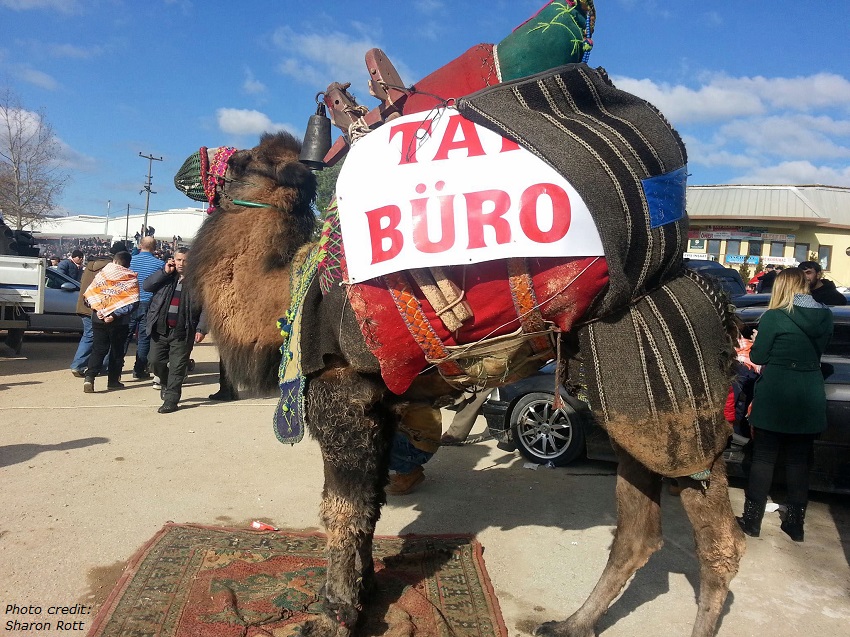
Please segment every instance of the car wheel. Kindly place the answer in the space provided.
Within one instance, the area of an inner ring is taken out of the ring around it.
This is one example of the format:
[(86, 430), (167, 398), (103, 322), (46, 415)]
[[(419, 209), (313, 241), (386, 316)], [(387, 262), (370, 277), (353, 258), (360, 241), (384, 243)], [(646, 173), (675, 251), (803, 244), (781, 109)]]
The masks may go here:
[(539, 464), (551, 463), (556, 466), (564, 466), (581, 456), (585, 450), (585, 438), (578, 412), (564, 400), (564, 406), (556, 410), (553, 406), (554, 394), (543, 392), (534, 392), (521, 397), (510, 413), (510, 422), (514, 439), (520, 452), (527, 460)]

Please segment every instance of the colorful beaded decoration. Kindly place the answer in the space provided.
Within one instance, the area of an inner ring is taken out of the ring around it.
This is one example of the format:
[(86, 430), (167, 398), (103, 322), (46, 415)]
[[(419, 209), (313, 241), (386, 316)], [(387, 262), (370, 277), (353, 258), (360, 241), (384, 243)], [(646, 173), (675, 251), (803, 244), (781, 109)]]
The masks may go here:
[(322, 254), (318, 245), (314, 245), (299, 267), (293, 267), (290, 280), (291, 304), (283, 317), (277, 321), (277, 325), (284, 340), (280, 350), (282, 355), (279, 373), (281, 396), (275, 414), (273, 424), (276, 437), (283, 443), (295, 444), (303, 439), (305, 428), (305, 418), (304, 395), (306, 380), (301, 369), (301, 356), (300, 345), (302, 312), (300, 311), (307, 293), (318, 270), (318, 264)]
[[(212, 161), (204, 171), (202, 168), (202, 177), (204, 186), (204, 190), (210, 205), (208, 212), (213, 212), (218, 198), (218, 194), (217, 189), (223, 185), (228, 160), (237, 149), (233, 147), (219, 147), (216, 150)], [(202, 149), (202, 163), (206, 154), (206, 149)]]

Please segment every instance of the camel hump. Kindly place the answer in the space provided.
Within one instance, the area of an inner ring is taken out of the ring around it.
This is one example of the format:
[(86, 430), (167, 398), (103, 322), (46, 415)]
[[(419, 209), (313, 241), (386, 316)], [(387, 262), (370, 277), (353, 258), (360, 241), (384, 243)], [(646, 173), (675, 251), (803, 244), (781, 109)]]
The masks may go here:
[(687, 154), (681, 138), (655, 106), (637, 96), (616, 88), (603, 69), (593, 69), (583, 64), (571, 64), (528, 78), (490, 87), (458, 101), (457, 108), (464, 117), (524, 146), (569, 180), (587, 206), (600, 235), (609, 270), (610, 284), (596, 311), (598, 316), (625, 305), (679, 273), (689, 224), (685, 208)]

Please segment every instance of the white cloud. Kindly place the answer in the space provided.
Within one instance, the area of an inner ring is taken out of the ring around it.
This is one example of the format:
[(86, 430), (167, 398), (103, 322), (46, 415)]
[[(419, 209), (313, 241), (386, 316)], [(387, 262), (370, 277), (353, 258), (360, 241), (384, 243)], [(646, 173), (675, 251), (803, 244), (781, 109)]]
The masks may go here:
[(97, 46), (87, 47), (83, 47), (72, 44), (53, 44), (46, 47), (51, 56), (59, 58), (84, 59), (89, 59), (100, 55), (103, 51), (103, 47)]
[(216, 118), (220, 130), (225, 133), (235, 135), (258, 135), (264, 132), (272, 132), (286, 130), (295, 134), (295, 129), (291, 125), (279, 123), (273, 123), (267, 115), (256, 110), (225, 108), (221, 108), (216, 111)]
[(10, 126), (13, 132), (25, 138), (35, 136), (42, 121), (40, 114), (26, 109), (16, 107), (14, 103), (10, 103), (8, 109), (0, 110), (0, 147), (8, 147), (10, 142), (9, 130)]
[[(362, 35), (356, 38), (347, 33), (336, 32), (306, 33), (295, 32), (292, 28), (285, 26), (277, 29), (273, 36), (274, 44), (287, 54), (277, 67), (279, 72), (292, 77), (319, 90), (326, 88), (333, 81), (353, 83), (351, 91), (361, 104), (369, 96), (367, 87), (368, 77), (364, 61), (365, 54), (369, 49), (379, 47), (371, 35)], [(409, 84), (413, 82), (413, 75), (407, 66), (387, 53), (403, 80)]]
[(817, 184), (850, 187), (850, 167), (846, 166), (839, 168), (824, 166), (818, 166), (807, 161), (790, 161), (762, 167), (745, 174), (731, 181), (731, 183), (744, 184)]
[(57, 158), (57, 163), (60, 168), (70, 171), (76, 171), (90, 173), (94, 173), (98, 167), (98, 163), (96, 159), (75, 150), (60, 138), (56, 138), (56, 142), (58, 147)]
[(617, 87), (642, 97), (659, 108), (679, 131), (686, 143), (690, 166), (705, 168), (708, 173), (732, 183), (764, 184), (815, 183), (834, 185), (850, 185), (850, 81), (842, 76), (828, 73), (818, 73), (810, 76), (787, 78), (743, 77), (708, 74), (698, 78), (694, 85), (658, 83), (648, 79), (614, 78)]
[(696, 137), (688, 135), (683, 135), (683, 140), (686, 145), (690, 165), (697, 165), (709, 168), (731, 168), (739, 170), (756, 168), (759, 164), (757, 158), (723, 148), (723, 145), (716, 142), (706, 142)]
[(765, 106), (758, 96), (735, 87), (730, 87), (719, 84), (711, 84), (694, 89), (680, 85), (659, 84), (649, 79), (638, 79), (619, 77), (611, 77), (618, 88), (641, 97), (660, 109), (675, 126), (683, 123), (727, 120), (737, 116), (757, 115), (765, 112)]
[(827, 73), (819, 73), (811, 76), (788, 78), (719, 78), (715, 83), (758, 94), (767, 105), (777, 108), (804, 112), (819, 108), (840, 108), (846, 110), (850, 110), (850, 81), (839, 75)]
[(413, 5), (416, 11), (427, 14), (435, 13), (442, 10), (445, 6), (445, 3), (440, 0), (414, 0)]
[(58, 81), (49, 74), (24, 66), (20, 66), (12, 71), (19, 79), (25, 82), (51, 91), (56, 90), (59, 86)]
[(775, 109), (808, 112), (818, 109), (838, 109), (846, 111), (850, 108), (850, 80), (834, 74), (821, 73), (810, 76), (791, 78), (742, 77), (737, 79), (721, 75), (705, 76), (698, 88), (656, 82), (652, 80), (623, 77), (612, 77), (616, 87), (642, 97), (657, 107), (675, 124), (695, 122), (720, 121), (748, 116), (766, 114)]
[(260, 81), (256, 79), (250, 69), (245, 69), (245, 79), (242, 86), (244, 92), (251, 95), (255, 95), (264, 94), (267, 90), (266, 85)]
[(78, 10), (80, 6), (78, 0), (0, 0), (0, 5), (15, 10), (53, 9), (65, 13), (72, 13)]
[(827, 117), (814, 118), (810, 116), (783, 115), (754, 119), (746, 119), (736, 120), (720, 127), (719, 134), (731, 144), (742, 144), (763, 155), (777, 157), (795, 157), (801, 159), (837, 159), (850, 157), (850, 146), (837, 144), (842, 128), (844, 137), (850, 133), (850, 121), (836, 122)]
[(352, 81), (365, 76), (364, 55), (368, 50), (377, 46), (376, 42), (365, 38), (352, 39), (350, 35), (338, 32), (309, 34), (297, 33), (287, 25), (276, 30), (272, 40), (280, 49), (290, 54), (278, 67), (282, 73), (323, 88), (333, 81)]

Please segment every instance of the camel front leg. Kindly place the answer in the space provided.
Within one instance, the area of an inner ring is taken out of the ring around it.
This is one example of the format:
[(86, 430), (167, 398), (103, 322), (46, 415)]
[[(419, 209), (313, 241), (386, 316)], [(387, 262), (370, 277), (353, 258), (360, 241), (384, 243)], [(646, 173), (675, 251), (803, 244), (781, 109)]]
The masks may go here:
[(308, 422), (312, 433), (319, 442), (323, 456), (325, 482), (319, 514), (327, 535), (327, 579), (324, 587), (325, 615), (306, 624), (302, 631), (304, 635), (328, 637), (347, 637), (358, 621), (363, 600), (373, 584), (374, 570), (372, 543), (375, 529), (385, 497), (383, 488), (387, 481), (389, 441), (392, 429), (392, 411), (384, 408), (380, 400), (384, 392), (379, 384), (341, 368), (310, 381), (307, 397)]
[(728, 593), (730, 583), (736, 574), (745, 549), (745, 539), (731, 509), (728, 492), (728, 482), (725, 464), (721, 455), (713, 464), (707, 488), (703, 489), (701, 484), (687, 478), (679, 481), (684, 487), (680, 497), (693, 528), (697, 555), (700, 565), (700, 581), (698, 611), (691, 637), (709, 637), (714, 635), (717, 623)]
[(646, 563), (651, 555), (662, 546), (660, 505), (661, 477), (645, 468), (615, 445), (619, 460), (617, 475), (616, 494), (618, 517), (614, 540), (605, 569), (593, 591), (581, 607), (565, 621), (543, 623), (535, 633), (545, 637), (594, 637), (596, 623), (635, 572)]

